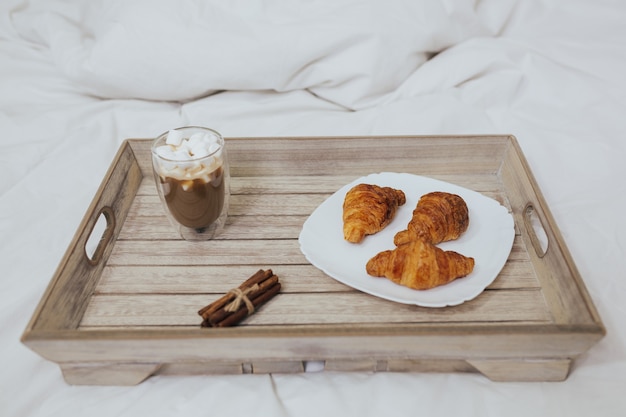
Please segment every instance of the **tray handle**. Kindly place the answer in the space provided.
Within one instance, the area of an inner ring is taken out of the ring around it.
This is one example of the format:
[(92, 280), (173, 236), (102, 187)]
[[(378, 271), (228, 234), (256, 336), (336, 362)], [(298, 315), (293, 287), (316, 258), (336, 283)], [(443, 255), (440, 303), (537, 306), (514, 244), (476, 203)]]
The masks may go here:
[(101, 261), (106, 248), (113, 238), (116, 222), (115, 214), (112, 208), (108, 206), (104, 206), (99, 212), (92, 226), (84, 245), (84, 253), (87, 259), (88, 263), (95, 266)]
[(524, 209), (523, 214), (523, 219), (532, 245), (538, 257), (543, 258), (548, 251), (550, 244), (549, 239), (542, 221), (537, 211), (532, 203), (528, 203)]

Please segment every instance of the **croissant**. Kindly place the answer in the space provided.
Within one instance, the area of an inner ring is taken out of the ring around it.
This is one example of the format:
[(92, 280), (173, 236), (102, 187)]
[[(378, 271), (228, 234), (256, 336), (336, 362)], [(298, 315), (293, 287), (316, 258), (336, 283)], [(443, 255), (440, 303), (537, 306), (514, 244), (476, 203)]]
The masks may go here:
[(397, 208), (406, 202), (406, 198), (403, 191), (394, 189), (390, 187), (381, 187), (376, 185), (366, 184), (358, 184), (348, 191), (345, 197), (343, 205), (343, 231), (345, 240), (354, 243), (361, 242), (366, 235), (374, 234), (378, 232), (388, 225), (395, 215)]
[(397, 233), (394, 238), (394, 244), (399, 245), (417, 239), (424, 239), (433, 244), (437, 244), (446, 241), (457, 239), (462, 233), (466, 231), (469, 225), (469, 215), (467, 206), (464, 200), (458, 195), (444, 192), (430, 192), (424, 195), (420, 198), (406, 229)]
[(422, 290), (433, 288), (447, 283), (470, 274), (474, 267), (474, 258), (466, 257), (454, 251), (445, 251), (424, 240), (415, 240), (396, 247), (395, 249), (381, 252), (370, 259), (366, 265), (367, 274), (377, 277), (385, 277), (396, 283), (413, 289)]

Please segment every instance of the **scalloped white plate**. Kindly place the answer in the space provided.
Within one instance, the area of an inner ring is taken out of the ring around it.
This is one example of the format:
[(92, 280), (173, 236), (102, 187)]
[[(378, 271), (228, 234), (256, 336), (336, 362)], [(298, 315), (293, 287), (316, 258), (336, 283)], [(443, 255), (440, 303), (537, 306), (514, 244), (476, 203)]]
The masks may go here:
[[(383, 172), (359, 178), (341, 188), (321, 204), (305, 222), (299, 236), (300, 250), (312, 264), (336, 280), (363, 292), (392, 301), (428, 307), (441, 307), (457, 305), (474, 298), (493, 282), (508, 259), (514, 239), (514, 221), (507, 209), (494, 200), (474, 191), (450, 183), (411, 174)], [(457, 194), (463, 198), (468, 206), (470, 222), (467, 231), (457, 240), (438, 244), (441, 249), (455, 251), (475, 259), (475, 267), (471, 274), (445, 285), (427, 290), (414, 290), (394, 283), (388, 279), (369, 276), (365, 270), (366, 262), (380, 251), (394, 248), (393, 237), (399, 231), (405, 229), (412, 216), (412, 212), (421, 196), (431, 191), (443, 191)], [(348, 243), (343, 237), (342, 207), (346, 192), (358, 183), (368, 183), (404, 190), (407, 202), (398, 209), (395, 217), (387, 227), (377, 234), (368, 236), (359, 244)]]

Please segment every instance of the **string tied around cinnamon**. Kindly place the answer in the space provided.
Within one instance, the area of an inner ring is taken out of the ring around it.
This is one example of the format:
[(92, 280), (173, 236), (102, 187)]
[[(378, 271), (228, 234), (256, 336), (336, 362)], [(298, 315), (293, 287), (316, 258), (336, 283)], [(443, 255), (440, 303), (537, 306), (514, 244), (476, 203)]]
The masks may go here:
[(243, 290), (240, 288), (233, 288), (226, 294), (235, 296), (234, 300), (228, 304), (225, 308), (226, 311), (231, 312), (236, 312), (241, 306), (242, 302), (246, 304), (247, 310), (247, 315), (250, 315), (254, 313), (255, 309), (254, 305), (250, 299), (248, 298), (248, 294), (258, 290), (260, 285), (256, 284)]

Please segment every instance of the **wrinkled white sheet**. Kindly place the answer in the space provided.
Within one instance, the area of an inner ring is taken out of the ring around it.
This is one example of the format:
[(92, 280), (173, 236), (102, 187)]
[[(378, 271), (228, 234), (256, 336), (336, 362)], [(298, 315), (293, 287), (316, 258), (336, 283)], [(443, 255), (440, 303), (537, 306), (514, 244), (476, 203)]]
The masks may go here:
[[(502, 0), (278, 1), (159, 0), (151, 1), (6, 0), (0, 3), (0, 312), (0, 416), (187, 416), (194, 415), (349, 416), (353, 415), (576, 416), (622, 416), (626, 410), (626, 217), (622, 212), (626, 204), (626, 141), (626, 3), (616, 0)], [(556, 383), (496, 383), (474, 374), (310, 373), (299, 375), (176, 377), (154, 377), (135, 387), (79, 387), (66, 385), (57, 365), (38, 356), (18, 341), (123, 138), (153, 137), (174, 126), (209, 125), (227, 136), (453, 134), (512, 133), (518, 139), (606, 327), (607, 337), (578, 359), (567, 381)]]

